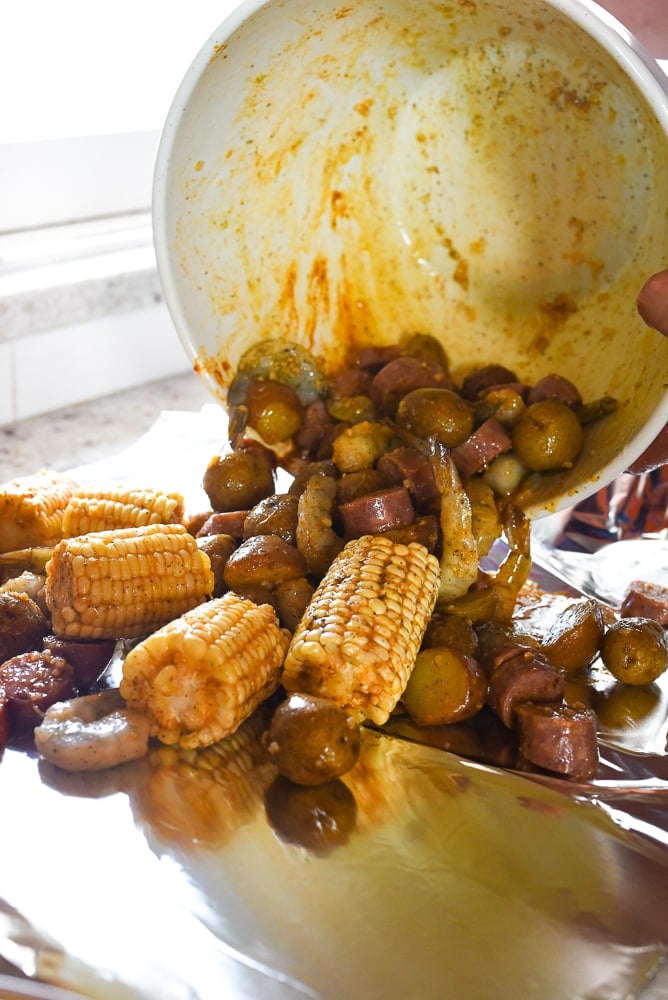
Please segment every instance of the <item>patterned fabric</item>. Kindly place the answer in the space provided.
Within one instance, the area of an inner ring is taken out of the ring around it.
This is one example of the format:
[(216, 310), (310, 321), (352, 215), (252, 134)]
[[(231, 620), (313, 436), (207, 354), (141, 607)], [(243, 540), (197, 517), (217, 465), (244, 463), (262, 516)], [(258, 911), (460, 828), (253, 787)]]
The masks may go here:
[(668, 530), (668, 464), (658, 469), (640, 476), (624, 474), (580, 504), (572, 508), (564, 523), (563, 530), (554, 542), (554, 547), (569, 551), (592, 552), (608, 542), (647, 535), (655, 535)]

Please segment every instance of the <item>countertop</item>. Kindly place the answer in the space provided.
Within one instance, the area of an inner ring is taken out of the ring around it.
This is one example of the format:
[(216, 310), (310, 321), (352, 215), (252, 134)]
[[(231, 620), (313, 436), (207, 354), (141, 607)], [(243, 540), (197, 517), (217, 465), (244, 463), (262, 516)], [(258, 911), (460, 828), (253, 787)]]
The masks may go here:
[(179, 375), (151, 382), (129, 390), (54, 411), (0, 428), (0, 482), (6, 482), (16, 477), (30, 474), (42, 469), (61, 471), (114, 455), (129, 446), (148, 430), (163, 410), (198, 411), (205, 404), (215, 402), (215, 398), (202, 381), (192, 371)]

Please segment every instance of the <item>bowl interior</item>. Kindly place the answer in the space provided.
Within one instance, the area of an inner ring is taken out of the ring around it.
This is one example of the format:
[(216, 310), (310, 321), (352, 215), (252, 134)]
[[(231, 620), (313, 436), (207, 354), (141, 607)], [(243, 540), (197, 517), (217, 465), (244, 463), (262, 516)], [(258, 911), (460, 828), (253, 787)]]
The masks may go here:
[(167, 304), (194, 365), (222, 401), (239, 358), (250, 345), (272, 336), (298, 341), (332, 369), (364, 343), (393, 343), (414, 331), (429, 332), (443, 340), (455, 378), (484, 363), (502, 362), (526, 382), (555, 371), (577, 383), (586, 401), (610, 394), (621, 403), (616, 414), (588, 427), (584, 454), (574, 469), (547, 478), (529, 508), (534, 516), (578, 501), (621, 472), (648, 445), (668, 417), (668, 341), (646, 328), (635, 312), (635, 297), (646, 276), (668, 263), (668, 94), (659, 71), (588, 4), (567, 0), (483, 0), (442, 3), (371, 0), (347, 6), (328, 0), (247, 3), (230, 17), (197, 56), (177, 95), (165, 127), (156, 168), (154, 208), (156, 251)]

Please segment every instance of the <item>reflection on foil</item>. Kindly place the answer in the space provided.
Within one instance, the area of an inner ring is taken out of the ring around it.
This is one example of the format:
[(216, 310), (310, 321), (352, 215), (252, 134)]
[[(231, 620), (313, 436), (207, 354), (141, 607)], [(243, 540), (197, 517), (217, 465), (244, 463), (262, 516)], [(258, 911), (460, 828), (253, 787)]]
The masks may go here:
[[(309, 800), (301, 815), (291, 813), (289, 792), (266, 757), (262, 735), (266, 722), (260, 710), (231, 738), (202, 753), (158, 747), (145, 759), (99, 775), (64, 774), (23, 756), (17, 787), (39, 803), (58, 862), (50, 879), (50, 893), (22, 894), (26, 879), (6, 880), (3, 890), (24, 920), (22, 938), (38, 954), (41, 932), (26, 938), (25, 928), (52, 927), (51, 953), (60, 948), (60, 964), (50, 970), (51, 979), (103, 999), (180, 1000), (357, 996), (441, 998), (446, 978), (456, 996), (484, 996), (491, 967), (499, 994), (558, 1000), (589, 995), (627, 995), (645, 973), (659, 966), (668, 946), (663, 912), (666, 857), (650, 842), (627, 832), (598, 808), (520, 777), (365, 729), (359, 761), (324, 802)], [(24, 829), (10, 829), (7, 847), (18, 861), (37, 856), (45, 835), (32, 822)], [(15, 946), (15, 924), (0, 931), (0, 952)], [(11, 754), (0, 770), (0, 786), (9, 780), (18, 755)], [(579, 961), (555, 968), (554, 953), (568, 951)], [(0, 789), (5, 801), (15, 800), (8, 785)]]
[[(657, 885), (628, 915), (620, 908), (627, 876), (632, 876), (636, 893), (647, 879), (664, 877), (664, 860), (650, 849), (634, 860), (624, 857), (631, 844), (607, 840), (612, 828), (596, 810), (580, 812), (568, 798), (510, 776), (499, 775), (425, 748), (396, 742), (365, 730), (360, 762), (341, 782), (351, 794), (335, 801), (343, 805), (344, 837), (323, 852), (319, 829), (313, 841), (312, 808), (307, 808), (306, 836), (298, 817), (285, 831), (286, 814), (277, 825), (265, 811), (278, 782), (274, 781), (256, 798), (265, 805), (230, 836), (226, 822), (217, 848), (181, 852), (182, 842), (160, 828), (161, 849), (176, 852), (188, 880), (199, 887), (198, 914), (216, 937), (255, 960), (298, 974), (321, 997), (352, 996), (361, 985), (367, 995), (441, 997), (445, 973), (458, 984), (454, 995), (480, 995), (482, 980), (471, 966), (472, 950), (484, 947), (501, 980), (501, 992), (522, 983), (522, 995), (537, 996), (519, 970), (527, 955), (543, 969), (553, 947), (574, 948), (587, 969), (580, 983), (559, 969), (559, 988), (544, 970), (536, 975), (546, 996), (573, 997), (587, 981), (594, 996), (600, 984), (627, 985), (661, 961), (663, 945), (657, 945), (655, 916), (648, 916), (662, 896)], [(354, 830), (346, 803), (356, 800)], [(526, 928), (527, 907), (538, 926)], [(332, 809), (326, 807), (320, 817), (326, 825)]]
[(132, 772), (132, 782), (127, 788), (135, 820), (154, 836), (171, 843), (187, 846), (191, 844), (213, 849), (223, 846), (246, 824), (252, 821), (257, 810), (261, 808), (262, 795), (275, 775), (275, 769), (268, 760), (262, 739), (268, 716), (268, 706), (262, 706), (236, 733), (215, 745), (197, 751), (165, 746), (153, 750)]
[(316, 855), (324, 856), (348, 841), (356, 825), (357, 807), (354, 795), (342, 780), (335, 779), (316, 786), (299, 786), (279, 774), (266, 791), (264, 801), (266, 816), (273, 830), (284, 842), (302, 847)]

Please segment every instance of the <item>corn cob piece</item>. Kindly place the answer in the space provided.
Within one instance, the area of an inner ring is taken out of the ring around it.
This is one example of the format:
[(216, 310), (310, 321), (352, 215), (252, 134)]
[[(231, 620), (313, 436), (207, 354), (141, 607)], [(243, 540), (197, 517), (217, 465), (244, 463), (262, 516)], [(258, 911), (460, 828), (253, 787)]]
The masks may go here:
[(62, 538), (62, 522), (66, 506), (77, 485), (68, 479), (45, 473), (15, 479), (0, 487), (0, 553), (42, 546), (51, 546)]
[(385, 723), (401, 696), (411, 673), (422, 638), (435, 604), (439, 585), (439, 561), (420, 543), (399, 544), (382, 535), (367, 535), (350, 541), (332, 563), (317, 589), (294, 635), (285, 660), (282, 683), (287, 691), (296, 691), (329, 698), (361, 719), (366, 718), (379, 725)]
[(133, 648), (125, 659), (120, 690), (128, 705), (147, 714), (151, 721), (151, 733), (164, 743), (188, 749), (210, 745), (230, 735), (278, 687), (280, 671), (290, 634), (281, 629), (273, 608), (268, 605), (258, 605), (231, 592), (170, 622)]
[(93, 533), (61, 540), (54, 548), (46, 569), (45, 595), (55, 633), (69, 637), (98, 639), (142, 636), (201, 603), (213, 591), (214, 579), (209, 559), (182, 524), (145, 526)]
[(63, 538), (93, 532), (152, 524), (180, 523), (184, 514), (184, 501), (180, 494), (150, 489), (130, 489), (120, 487), (93, 491), (78, 489), (69, 499), (63, 517)]

